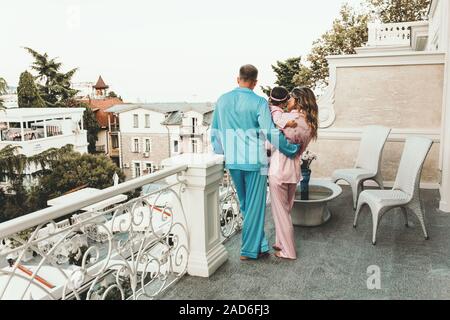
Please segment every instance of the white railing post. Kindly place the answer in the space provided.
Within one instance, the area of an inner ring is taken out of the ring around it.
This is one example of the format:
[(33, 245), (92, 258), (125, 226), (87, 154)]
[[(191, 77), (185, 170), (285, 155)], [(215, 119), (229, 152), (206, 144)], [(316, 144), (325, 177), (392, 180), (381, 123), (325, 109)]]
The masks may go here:
[(210, 277), (228, 258), (228, 254), (221, 241), (219, 203), (219, 187), (223, 177), (224, 166), (223, 165), (223, 156), (208, 154), (183, 154), (163, 161), (163, 166), (168, 167), (176, 165), (184, 164), (188, 166), (188, 170), (184, 174), (183, 181), (186, 186), (185, 190), (181, 194), (181, 200), (185, 213), (187, 222), (189, 238), (189, 248), (190, 254), (188, 262), (188, 274), (192, 276), (205, 277)]

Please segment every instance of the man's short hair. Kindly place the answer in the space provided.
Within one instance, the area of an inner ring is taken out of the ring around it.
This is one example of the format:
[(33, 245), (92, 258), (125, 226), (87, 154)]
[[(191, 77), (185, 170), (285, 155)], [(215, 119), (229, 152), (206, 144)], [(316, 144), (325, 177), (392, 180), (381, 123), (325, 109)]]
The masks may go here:
[(258, 70), (255, 66), (248, 64), (249, 65), (245, 65), (240, 68), (240, 72), (239, 76), (241, 80), (246, 81), (256, 81), (258, 77)]

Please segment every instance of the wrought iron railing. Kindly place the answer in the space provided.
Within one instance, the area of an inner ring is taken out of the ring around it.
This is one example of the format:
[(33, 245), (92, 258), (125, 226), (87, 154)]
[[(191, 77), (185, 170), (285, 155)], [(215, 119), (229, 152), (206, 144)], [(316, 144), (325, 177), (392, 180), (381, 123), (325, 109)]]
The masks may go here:
[[(123, 299), (156, 298), (186, 273), (189, 255), (189, 239), (186, 218), (180, 196), (184, 189), (185, 184), (181, 177), (188, 166), (180, 165), (114, 186), (74, 202), (52, 207), (0, 224), (0, 299)], [(109, 204), (112, 198), (132, 191), (145, 185), (156, 183), (173, 176), (178, 178), (156, 190), (119, 204)]]
[(226, 170), (223, 180), (220, 191), (220, 219), (221, 233), (224, 241), (226, 241), (242, 229), (243, 219), (242, 215), (240, 210), (239, 201), (236, 190), (231, 178), (230, 174)]

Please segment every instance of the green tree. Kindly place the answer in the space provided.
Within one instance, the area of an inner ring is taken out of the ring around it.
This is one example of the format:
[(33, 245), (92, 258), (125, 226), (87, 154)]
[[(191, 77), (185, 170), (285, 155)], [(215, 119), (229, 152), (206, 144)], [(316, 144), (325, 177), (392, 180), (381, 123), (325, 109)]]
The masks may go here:
[(40, 194), (39, 198), (49, 199), (60, 196), (76, 188), (83, 186), (87, 186), (94, 188), (103, 189), (112, 186), (113, 183), (112, 178), (116, 172), (119, 176), (120, 180), (124, 181), (124, 175), (120, 169), (115, 165), (113, 161), (104, 155), (81, 154), (72, 150), (71, 147), (59, 150), (49, 150), (42, 156), (41, 161), (46, 164), (45, 169), (41, 172), (39, 182)]
[(429, 6), (431, 1), (429, 0), (366, 0), (376, 13), (380, 21), (384, 23), (407, 22), (413, 21), (426, 20)]
[(118, 96), (114, 91), (110, 91), (107, 96), (107, 97), (112, 98), (118, 98)]
[(44, 100), (47, 107), (64, 107), (66, 101), (74, 97), (78, 91), (71, 88), (71, 80), (77, 69), (77, 67), (65, 73), (61, 71), (62, 63), (56, 61), (56, 58), (50, 59), (47, 53), (41, 54), (30, 48), (24, 48), (33, 56), (34, 60), (31, 68), (36, 71), (38, 75), (34, 78), (38, 81), (37, 85), (40, 96)]
[[(357, 11), (348, 4), (344, 4), (340, 11), (340, 16), (334, 21), (331, 29), (324, 34), (314, 43), (311, 51), (304, 62), (298, 62), (298, 58), (292, 58), (282, 62), (277, 62), (277, 65), (273, 67), (278, 79), (278, 83), (288, 84), (292, 83), (297, 86), (305, 85), (314, 88), (323, 88), (328, 85), (329, 69), (328, 62), (326, 57), (330, 55), (352, 54), (356, 53), (355, 48), (363, 46), (368, 41), (368, 33), (367, 26), (369, 21), (376, 18), (384, 23), (390, 23), (421, 20), (425, 19), (430, 0), (363, 0), (362, 4), (365, 4), (365, 9)], [(298, 72), (292, 77), (293, 71), (297, 68)]]
[[(302, 57), (294, 57), (288, 59), (285, 61), (277, 61), (276, 65), (272, 65), (272, 68), (275, 73), (277, 77), (276, 85), (286, 87), (290, 91), (299, 84), (294, 81), (295, 76), (299, 74), (305, 74), (309, 70), (302, 62)], [(305, 81), (300, 85), (311, 85), (311, 83), (306, 76), (302, 78)], [(271, 87), (262, 87), (262, 90), (268, 95), (270, 95)]]
[(7, 92), (8, 86), (6, 80), (4, 78), (0, 77), (0, 95), (6, 94)]
[[(0, 96), (7, 93), (8, 86), (6, 80), (4, 78), (0, 77)], [(5, 109), (4, 104), (4, 103), (1, 97), (0, 98), (0, 111)]]
[(19, 84), (18, 89), (18, 104), (20, 108), (36, 108), (45, 107), (45, 103), (40, 96), (32, 75), (28, 71), (24, 71), (20, 76)]
[[(0, 221), (4, 221), (45, 208), (48, 200), (62, 195), (78, 187), (85, 186), (102, 189), (113, 185), (113, 177), (116, 172), (122, 182), (124, 179), (124, 175), (111, 159), (103, 155), (81, 154), (73, 150), (73, 146), (68, 145), (59, 149), (50, 149), (32, 157), (27, 157), (19, 153), (19, 147), (7, 146), (0, 150), (0, 177), (8, 177), (9, 184), (8, 193), (0, 192)], [(31, 163), (41, 169), (33, 173), (34, 183), (24, 187), (24, 169)], [(138, 195), (140, 191), (129, 194), (134, 197)]]
[(88, 152), (92, 154), (96, 153), (96, 143), (98, 140), (98, 133), (101, 129), (99, 124), (93, 111), (86, 103), (78, 101), (73, 99), (66, 100), (66, 107), (85, 108), (85, 111), (83, 115), (83, 120), (84, 128), (87, 132), (88, 148)]
[(307, 63), (308, 68), (305, 68), (300, 72), (294, 76), (293, 81), (296, 85), (308, 85), (314, 88), (324, 88), (328, 83), (329, 70), (328, 65), (327, 56), (331, 55), (352, 54), (356, 53), (355, 48), (363, 46), (367, 42), (368, 38), (367, 25), (370, 18), (370, 14), (365, 12), (358, 12), (348, 4), (344, 4), (340, 11), (340, 17), (335, 20), (331, 29), (321, 36), (318, 40), (314, 42), (311, 52), (307, 57)]
[(26, 195), (27, 193), (24, 186), (24, 171), (28, 163), (25, 155), (19, 153), (20, 147), (8, 145), (0, 150), (0, 178), (7, 177), (9, 184), (7, 191), (12, 195), (5, 195), (3, 191), (1, 196), (3, 199), (0, 203), (0, 221), (8, 220), (27, 213), (29, 209), (27, 206)]

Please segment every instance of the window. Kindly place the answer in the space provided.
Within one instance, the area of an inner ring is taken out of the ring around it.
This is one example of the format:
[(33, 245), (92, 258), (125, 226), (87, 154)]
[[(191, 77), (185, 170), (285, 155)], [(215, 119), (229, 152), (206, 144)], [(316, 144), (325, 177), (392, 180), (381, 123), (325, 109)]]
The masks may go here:
[(144, 174), (149, 174), (153, 173), (153, 164), (150, 162), (145, 162), (144, 167)]
[(132, 144), (132, 152), (137, 153), (139, 153), (139, 140), (138, 138), (134, 138)]
[(144, 146), (145, 148), (144, 147), (145, 152), (151, 152), (151, 140), (150, 138), (146, 138), (145, 140), (145, 144)]
[(141, 176), (141, 166), (140, 162), (133, 162), (133, 178), (136, 178)]
[(198, 153), (198, 141), (194, 139), (192, 140), (191, 141), (192, 153)]
[(145, 116), (145, 128), (150, 128), (150, 116), (151, 115), (147, 114)]
[(198, 119), (196, 118), (191, 118), (192, 120), (192, 134), (195, 134), (196, 132), (196, 131), (198, 124)]
[(174, 140), (173, 143), (173, 153), (179, 153), (179, 142), (178, 140)]
[(133, 127), (135, 128), (139, 128), (139, 115), (137, 114), (133, 114)]
[(116, 135), (111, 135), (111, 140), (112, 148), (114, 149), (118, 149), (119, 147), (119, 143), (118, 136)]

